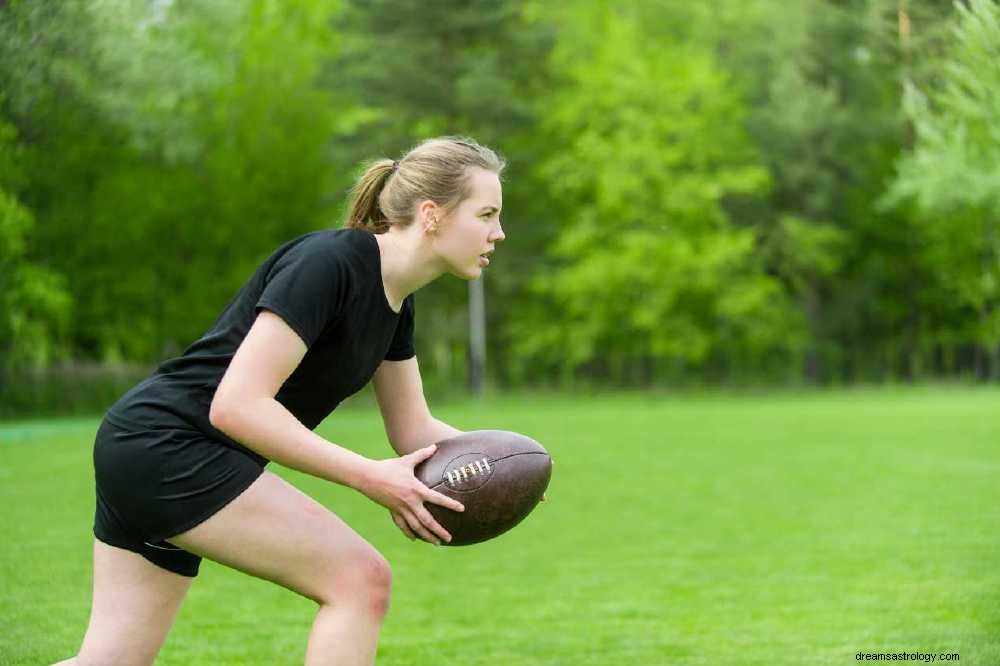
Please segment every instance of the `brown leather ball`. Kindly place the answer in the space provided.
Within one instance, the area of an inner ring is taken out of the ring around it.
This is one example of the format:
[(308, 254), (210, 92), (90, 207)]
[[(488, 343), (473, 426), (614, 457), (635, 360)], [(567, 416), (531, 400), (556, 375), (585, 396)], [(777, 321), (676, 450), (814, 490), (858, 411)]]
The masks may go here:
[(497, 430), (478, 430), (439, 442), (434, 455), (416, 466), (414, 472), (417, 478), (429, 487), (462, 503), (466, 511), (458, 512), (435, 504), (425, 503), (432, 516), (452, 535), (452, 542), (442, 541), (442, 545), (459, 546), (483, 542), (506, 532), (522, 521), (542, 499), (551, 477), (552, 461), (547, 451), (536, 441), (519, 433)]

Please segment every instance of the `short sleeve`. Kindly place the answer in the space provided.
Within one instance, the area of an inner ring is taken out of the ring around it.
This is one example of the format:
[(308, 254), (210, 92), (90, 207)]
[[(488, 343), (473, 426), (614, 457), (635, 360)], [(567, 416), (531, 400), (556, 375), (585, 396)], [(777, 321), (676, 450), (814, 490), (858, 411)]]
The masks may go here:
[(326, 244), (312, 240), (306, 241), (291, 249), (277, 261), (268, 273), (265, 285), (255, 307), (256, 313), (265, 308), (280, 316), (299, 336), (308, 347), (312, 346), (326, 327), (340, 316), (344, 310), (349, 292), (349, 272), (344, 261)]
[(384, 360), (397, 361), (406, 360), (415, 356), (415, 350), (413, 338), (414, 332), (415, 307), (413, 293), (404, 300), (393, 339)]

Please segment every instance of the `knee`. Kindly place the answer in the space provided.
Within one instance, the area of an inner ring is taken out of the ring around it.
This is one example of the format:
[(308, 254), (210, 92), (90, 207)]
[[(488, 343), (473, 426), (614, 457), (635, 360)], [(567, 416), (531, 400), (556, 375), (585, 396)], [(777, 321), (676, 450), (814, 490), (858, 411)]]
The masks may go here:
[(383, 617), (388, 611), (391, 593), (392, 575), (390, 563), (374, 549), (367, 549), (351, 554), (341, 562), (329, 587), (329, 593), (319, 600), (322, 604), (357, 606), (370, 616)]
[(384, 617), (388, 611), (391, 596), (392, 574), (390, 563), (380, 554), (374, 551), (372, 555), (365, 559), (361, 569), (363, 573), (359, 575), (364, 580), (368, 598), (368, 606), (371, 613), (378, 617)]

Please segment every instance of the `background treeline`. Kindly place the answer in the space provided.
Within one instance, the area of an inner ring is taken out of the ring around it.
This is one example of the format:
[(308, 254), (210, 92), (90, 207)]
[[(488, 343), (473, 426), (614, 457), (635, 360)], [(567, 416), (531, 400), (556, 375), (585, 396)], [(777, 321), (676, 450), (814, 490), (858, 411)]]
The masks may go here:
[[(1000, 373), (1000, 9), (994, 0), (950, 4), (929, 0), (720, 0), (713, 3), (365, 0), (12, 0), (0, 8), (0, 414), (99, 408), (160, 360), (180, 352), (206, 329), (258, 263), (281, 242), (311, 230), (341, 225), (347, 193), (365, 160), (400, 154), (424, 137), (468, 133), (508, 157), (503, 216), (507, 237), (486, 276), (490, 380), (497, 385), (688, 385), (694, 383), (832, 383), (954, 377), (996, 380)], [(466, 285), (451, 278), (418, 294), (418, 346), (428, 391), (462, 386), (466, 377)]]

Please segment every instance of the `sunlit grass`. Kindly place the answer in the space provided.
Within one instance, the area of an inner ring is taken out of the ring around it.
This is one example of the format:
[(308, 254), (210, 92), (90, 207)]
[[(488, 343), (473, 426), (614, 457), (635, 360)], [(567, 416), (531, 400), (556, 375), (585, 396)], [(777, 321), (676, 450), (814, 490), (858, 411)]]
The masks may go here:
[[(278, 471), (337, 513), (388, 557), (394, 568), (393, 600), (380, 643), (379, 664), (566, 664), (850, 664), (858, 652), (959, 653), (964, 664), (1000, 664), (1000, 391), (989, 389), (923, 388), (737, 396), (510, 396), (436, 407), (436, 415), (463, 429), (500, 428), (522, 431), (547, 445), (556, 462), (548, 501), (515, 530), (493, 542), (465, 548), (438, 548), (405, 540), (383, 510), (356, 492), (285, 470)], [(1, 554), (0, 664), (47, 664), (76, 651), (89, 613), (93, 494), (90, 451), (97, 420), (71, 420), (0, 425), (0, 495), (5, 541)], [(301, 663), (314, 604), (282, 589), (206, 561), (157, 663), (169, 666)], [(334, 415), (319, 430), (325, 437), (375, 458), (390, 455), (376, 411), (360, 406)]]

